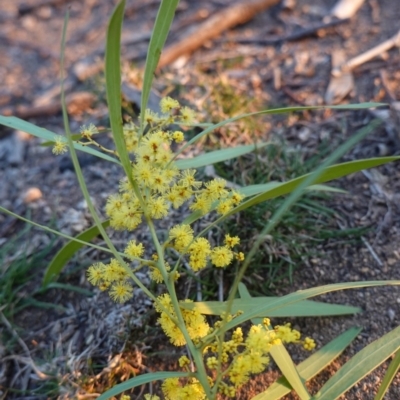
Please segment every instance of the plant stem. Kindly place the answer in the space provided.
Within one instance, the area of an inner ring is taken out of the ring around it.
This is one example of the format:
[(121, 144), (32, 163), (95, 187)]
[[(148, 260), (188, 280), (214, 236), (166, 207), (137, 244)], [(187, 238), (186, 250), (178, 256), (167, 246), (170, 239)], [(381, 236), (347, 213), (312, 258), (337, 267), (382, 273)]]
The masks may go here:
[(197, 349), (189, 335), (182, 314), (178, 299), (176, 293), (173, 275), (168, 273), (165, 267), (165, 263), (163, 249), (158, 239), (152, 219), (146, 215), (146, 219), (157, 253), (159, 259), (158, 264), (172, 302), (177, 320), (177, 325), (181, 331), (186, 341), (186, 343), (194, 360), (197, 370), (196, 374), (200, 383), (201, 383), (208, 399), (213, 399), (211, 389), (208, 380), (203, 358), (201, 352)]

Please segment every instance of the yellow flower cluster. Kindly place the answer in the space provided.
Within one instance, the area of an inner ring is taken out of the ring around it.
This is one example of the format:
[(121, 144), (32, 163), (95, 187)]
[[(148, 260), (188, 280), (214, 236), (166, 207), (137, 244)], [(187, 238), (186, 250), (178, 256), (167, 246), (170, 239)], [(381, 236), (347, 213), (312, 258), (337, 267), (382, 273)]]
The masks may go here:
[[(123, 303), (133, 297), (133, 290), (130, 278), (130, 272), (127, 267), (122, 265), (115, 259), (111, 259), (109, 263), (105, 264), (101, 262), (96, 263), (88, 268), (87, 273), (88, 280), (91, 284), (99, 287), (102, 291), (109, 290), (110, 297), (117, 302)], [(143, 260), (140, 258), (144, 252), (144, 247), (142, 243), (138, 243), (134, 240), (128, 241), (128, 243), (124, 251), (124, 256), (131, 261), (139, 262), (140, 265), (149, 265), (152, 269), (156, 269), (151, 260)]]
[(304, 349), (309, 351), (313, 350), (316, 346), (315, 342), (312, 338), (306, 337), (303, 342), (300, 340), (301, 334), (300, 332), (296, 330), (291, 328), (291, 323), (286, 323), (285, 325), (279, 326), (275, 326), (274, 330), (279, 338), (281, 339), (283, 343), (302, 343)]
[(87, 126), (86, 125), (82, 125), (80, 128), (80, 132), (83, 137), (87, 138), (91, 138), (94, 134), (98, 134), (99, 132), (96, 126), (92, 123)]
[[(236, 389), (248, 381), (251, 374), (262, 372), (269, 363), (269, 359), (268, 354), (272, 346), (280, 343), (280, 340), (274, 330), (268, 330), (265, 326), (261, 325), (253, 325), (245, 338), (241, 327), (236, 328), (232, 335), (231, 339), (222, 343), (222, 353), (219, 355), (222, 368), (221, 373), (224, 379), (220, 383), (218, 389), (220, 393), (229, 397), (234, 397), (236, 393)], [(219, 362), (217, 353), (220, 347), (217, 341), (206, 347), (205, 354), (207, 367), (212, 371), (217, 370)]]
[(279, 325), (274, 327), (275, 332), (284, 343), (289, 343), (298, 342), (301, 336), (300, 332), (296, 330), (291, 328), (291, 324), (289, 323), (284, 324), (286, 325), (279, 326)]
[[(227, 188), (225, 180), (217, 178), (205, 183), (196, 179), (196, 170), (192, 169), (179, 171), (174, 162), (174, 154), (171, 150), (171, 144), (183, 142), (184, 136), (181, 131), (168, 131), (167, 126), (172, 123), (192, 123), (194, 119), (194, 112), (185, 107), (181, 107), (177, 101), (167, 97), (160, 102), (160, 108), (164, 114), (160, 115), (149, 110), (145, 110), (146, 134), (141, 137), (139, 128), (132, 122), (127, 123), (123, 129), (127, 150), (133, 154), (132, 178), (137, 186), (133, 187), (130, 179), (120, 181), (119, 192), (108, 197), (105, 210), (110, 219), (110, 226), (118, 230), (134, 230), (144, 219), (161, 219), (166, 217), (172, 207), (177, 208), (191, 200), (190, 209), (204, 214), (214, 209), (221, 214), (225, 214), (242, 201), (243, 195)], [(206, 267), (209, 262), (220, 268), (228, 266), (234, 258), (240, 261), (244, 261), (244, 254), (232, 250), (240, 242), (239, 238), (226, 235), (224, 245), (213, 247), (207, 239), (200, 237), (195, 239), (193, 229), (188, 225), (177, 225), (170, 229), (168, 238), (162, 247), (162, 251), (171, 246), (182, 255), (187, 255), (191, 268), (196, 272)], [(88, 281), (104, 290), (109, 289), (111, 297), (116, 301), (123, 302), (130, 298), (133, 292), (129, 277), (131, 272), (126, 265), (120, 266), (116, 260), (112, 260), (113, 269), (119, 269), (121, 277), (117, 279), (115, 274), (110, 278), (110, 267), (103, 264), (95, 264), (88, 269)], [(140, 264), (150, 266), (150, 278), (157, 283), (162, 283), (165, 278), (161, 272), (163, 268), (174, 281), (179, 278), (179, 272), (175, 269), (170, 273), (170, 267), (165, 261), (163, 267), (158, 265), (158, 256), (152, 261), (141, 260), (144, 250), (143, 244), (132, 241), (127, 244), (124, 254), (129, 261), (139, 260)], [(99, 132), (94, 125), (81, 126), (81, 135), (94, 143), (92, 136)]]
[(87, 273), (88, 279), (90, 283), (97, 286), (102, 290), (109, 290), (110, 296), (113, 300), (122, 303), (128, 300), (132, 297), (133, 293), (132, 285), (128, 282), (129, 276), (127, 271), (116, 259), (112, 259), (108, 265), (101, 262), (95, 264), (89, 267)]
[(147, 400), (160, 400), (160, 397), (156, 395), (145, 394), (144, 399)]
[(198, 271), (206, 267), (208, 261), (210, 258), (212, 264), (217, 267), (225, 267), (231, 263), (234, 257), (242, 262), (244, 258), (243, 253), (236, 253), (231, 249), (240, 242), (239, 236), (231, 237), (229, 234), (225, 236), (225, 245), (212, 248), (210, 242), (205, 238), (201, 238), (194, 239), (194, 233), (191, 227), (183, 224), (174, 226), (169, 232), (169, 243), (172, 247), (183, 255), (188, 253), (190, 266), (194, 271)]
[(316, 346), (316, 344), (314, 340), (312, 338), (306, 337), (303, 342), (303, 347), (304, 349), (309, 351), (313, 350)]
[(174, 162), (174, 155), (170, 147), (172, 142), (181, 143), (185, 137), (181, 131), (168, 131), (167, 126), (172, 123), (178, 123), (191, 124), (194, 119), (194, 112), (186, 107), (181, 107), (177, 101), (167, 97), (160, 101), (161, 110), (166, 114), (161, 116), (149, 110), (145, 111), (145, 120), (148, 125), (148, 131), (146, 135), (140, 136), (139, 128), (131, 122), (124, 126), (124, 136), (127, 150), (134, 155), (132, 178), (138, 185), (140, 193), (135, 193), (128, 180), (121, 182), (119, 193), (109, 197), (106, 207), (106, 212), (110, 219), (111, 226), (120, 230), (133, 230), (141, 223), (143, 215), (156, 219), (160, 219), (167, 216), (171, 206), (178, 208), (188, 201), (192, 201), (190, 208), (194, 211), (198, 210), (204, 214), (210, 211), (214, 207), (219, 214), (226, 214), (241, 202), (243, 195), (238, 192), (226, 189), (226, 182), (222, 179), (215, 179), (205, 184), (195, 178), (196, 171), (192, 169), (179, 171)]
[[(182, 309), (182, 316), (189, 335), (192, 340), (197, 340), (207, 335), (210, 329), (210, 327), (206, 321), (204, 316), (197, 310), (190, 310)], [(165, 311), (156, 302), (155, 309), (161, 314), (158, 320), (165, 333), (170, 339), (171, 343), (177, 346), (182, 346), (187, 343), (181, 330)], [(164, 294), (158, 297), (158, 299), (161, 305), (168, 311), (172, 318), (177, 318), (169, 294)], [(191, 302), (191, 300), (185, 300), (185, 302)]]
[(187, 382), (183, 383), (177, 378), (168, 378), (163, 382), (162, 386), (162, 390), (164, 394), (166, 400), (205, 400), (206, 396), (203, 388), (199, 381), (194, 378), (187, 379)]
[[(235, 397), (237, 389), (244, 384), (250, 379), (251, 374), (260, 373), (265, 369), (270, 360), (268, 354), (273, 346), (283, 342), (288, 343), (292, 342), (298, 343), (300, 338), (300, 334), (297, 330), (291, 329), (290, 324), (282, 326), (277, 326), (271, 330), (269, 318), (265, 318), (262, 324), (252, 326), (245, 338), (242, 328), (238, 327), (233, 332), (230, 340), (225, 341), (221, 344), (216, 340), (209, 345), (205, 347), (204, 355), (208, 369), (213, 373), (219, 372), (222, 377), (219, 383), (218, 392), (228, 397)], [(219, 328), (224, 318), (228, 322), (241, 313), (239, 313), (235, 315), (221, 315), (221, 321), (217, 321), (211, 331)], [(307, 337), (303, 343), (305, 348), (311, 349), (315, 347), (314, 341)]]
[(57, 136), (55, 139), (55, 141), (52, 150), (53, 154), (58, 155), (66, 153), (68, 150), (68, 145), (67, 143), (62, 136)]

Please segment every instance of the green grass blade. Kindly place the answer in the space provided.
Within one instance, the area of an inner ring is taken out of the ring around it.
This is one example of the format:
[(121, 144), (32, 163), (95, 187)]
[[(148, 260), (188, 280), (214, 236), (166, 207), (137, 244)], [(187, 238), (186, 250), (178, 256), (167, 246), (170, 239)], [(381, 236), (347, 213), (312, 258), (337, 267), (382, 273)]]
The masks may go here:
[(29, 298), (21, 306), (17, 307), (13, 310), (15, 315), (23, 309), (27, 307), (34, 307), (46, 309), (53, 309), (61, 312), (65, 312), (69, 310), (68, 309), (60, 305), (49, 302), (41, 301), (37, 300), (33, 298)]
[[(301, 377), (288, 352), (283, 344), (282, 344), (271, 347), (270, 354), (285, 377), (301, 400), (307, 400), (311, 397)], [(251, 296), (246, 287), (243, 283), (240, 283), (238, 288), (241, 298), (245, 300), (251, 300)], [(251, 320), (255, 325), (263, 323), (261, 318), (256, 318)]]
[[(274, 310), (268, 313), (261, 313), (255, 316), (258, 317), (310, 317), (347, 315), (362, 312), (361, 308), (343, 305), (332, 304), (319, 302), (308, 300), (304, 300), (297, 303)], [(204, 302), (181, 303), (181, 307), (187, 309), (195, 309), (205, 315), (220, 315), (226, 311), (227, 302), (211, 301)], [(241, 311), (246, 312), (262, 305), (272, 304), (281, 297), (254, 297), (249, 299), (234, 299), (232, 306), (232, 314)]]
[(254, 145), (249, 145), (237, 146), (233, 148), (224, 149), (206, 153), (193, 158), (177, 160), (175, 163), (178, 169), (200, 168), (201, 167), (232, 159), (254, 151), (262, 148), (268, 145), (270, 143), (261, 143)]
[(73, 242), (79, 243), (83, 246), (88, 246), (104, 252), (113, 253), (112, 251), (107, 248), (101, 246), (95, 245), (89, 242), (86, 242), (74, 237), (70, 236), (58, 231), (43, 225), (37, 223), (12, 212), (0, 206), (0, 212), (3, 212), (7, 214), (23, 221), (31, 225), (39, 228), (43, 230), (69, 240)]
[(120, 159), (126, 175), (128, 179), (132, 179), (130, 159), (126, 148), (123, 131), (121, 92), (121, 62), (120, 64), (121, 34), (125, 4), (125, 0), (121, 0), (115, 8), (109, 23), (107, 33), (105, 56), (105, 73), (107, 100), (109, 112), (110, 124), (116, 149)]
[(189, 146), (195, 143), (203, 137), (208, 134), (219, 128), (224, 126), (230, 123), (244, 118), (251, 117), (259, 115), (274, 114), (280, 114), (294, 112), (298, 111), (327, 109), (348, 110), (366, 109), (376, 107), (385, 106), (388, 104), (381, 103), (367, 102), (369, 103), (351, 104), (346, 105), (326, 106), (309, 106), (289, 107), (273, 109), (263, 110), (261, 111), (243, 114), (227, 119), (209, 127), (197, 135), (184, 145), (176, 154), (177, 156), (181, 153)]
[[(0, 124), (11, 128), (16, 130), (20, 130), (28, 133), (39, 138), (49, 141), (54, 143), (56, 138), (60, 139), (67, 141), (65, 138), (55, 133), (43, 128), (37, 126), (31, 123), (18, 118), (10, 116), (11, 117), (1, 116), (0, 114)], [(77, 143), (72, 143), (75, 149), (95, 156), (105, 160), (120, 164), (118, 160), (110, 156), (90, 147), (84, 146)]]
[(314, 288), (297, 291), (288, 295), (283, 296), (272, 302), (267, 304), (263, 304), (245, 312), (228, 323), (224, 327), (224, 331), (230, 330), (232, 328), (260, 315), (269, 315), (282, 307), (297, 303), (300, 301), (313, 297), (327, 293), (342, 290), (380, 286), (400, 286), (400, 280), (389, 280), (387, 281), (375, 281), (353, 282), (347, 282), (321, 286)]
[[(362, 329), (354, 327), (348, 330), (327, 344), (297, 366), (297, 370), (302, 378), (307, 381), (313, 378), (342, 353), (347, 346), (355, 339)], [(292, 388), (285, 377), (281, 377), (265, 391), (255, 396), (252, 400), (277, 400), (288, 394), (292, 391)]]
[(162, 0), (161, 4), (158, 11), (152, 33), (147, 53), (144, 76), (141, 100), (141, 110), (140, 123), (142, 134), (144, 127), (144, 114), (146, 110), (151, 88), (153, 79), (159, 60), (163, 48), (171, 26), (179, 0)]
[(395, 352), (400, 348), (400, 326), (393, 330), (379, 339), (370, 344), (354, 356), (343, 366), (336, 373), (322, 388), (313, 398), (320, 400), (331, 400), (336, 399), (342, 395), (368, 374), (375, 369)]
[(400, 352), (399, 349), (396, 353), (387, 370), (385, 376), (375, 397), (374, 400), (382, 400), (390, 385), (399, 370), (400, 366)]
[[(83, 242), (87, 243), (100, 234), (98, 227), (96, 225), (89, 228), (75, 237), (82, 242), (72, 241), (69, 242), (61, 248), (51, 261), (47, 268), (43, 279), (42, 286), (47, 286), (52, 280), (58, 276), (63, 268), (76, 252), (84, 246)], [(105, 220), (101, 225), (105, 228), (109, 226), (109, 220)]]
[(50, 282), (47, 286), (41, 289), (38, 293), (40, 293), (45, 291), (49, 289), (59, 289), (71, 291), (79, 293), (89, 297), (93, 296), (94, 293), (90, 291), (73, 285), (56, 282)]
[(107, 400), (114, 396), (136, 387), (155, 381), (160, 380), (164, 380), (168, 378), (185, 377), (189, 376), (189, 372), (156, 372), (154, 373), (149, 373), (138, 376), (128, 380), (115, 386), (98, 397), (97, 396), (97, 400)]

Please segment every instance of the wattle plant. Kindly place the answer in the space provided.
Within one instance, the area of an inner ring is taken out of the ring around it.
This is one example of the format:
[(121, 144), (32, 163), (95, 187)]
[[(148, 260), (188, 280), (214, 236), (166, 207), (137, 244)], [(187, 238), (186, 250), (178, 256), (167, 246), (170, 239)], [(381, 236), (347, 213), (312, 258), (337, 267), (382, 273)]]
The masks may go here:
[[(316, 346), (311, 337), (301, 341), (299, 332), (291, 329), (290, 325), (271, 327), (269, 319), (265, 318), (262, 324), (253, 325), (245, 338), (241, 327), (236, 328), (227, 341), (222, 327), (241, 313), (223, 315), (221, 319), (211, 326), (197, 309), (182, 309), (180, 303), (192, 304), (190, 299), (178, 300), (174, 284), (180, 278), (183, 258), (194, 272), (198, 272), (210, 264), (216, 268), (227, 268), (235, 259), (241, 263), (245, 258), (243, 253), (234, 249), (240, 244), (240, 238), (226, 234), (223, 243), (214, 246), (204, 237), (196, 236), (190, 224), (181, 224), (170, 227), (167, 240), (160, 241), (153, 220), (167, 219), (171, 208), (179, 209), (187, 204), (189, 209), (202, 216), (214, 210), (219, 215), (226, 215), (242, 202), (245, 196), (238, 191), (229, 189), (225, 180), (217, 178), (205, 183), (196, 179), (196, 169), (179, 170), (175, 162), (176, 156), (171, 149), (171, 144), (184, 142), (184, 132), (167, 130), (171, 124), (193, 124), (194, 112), (186, 107), (181, 107), (177, 101), (167, 97), (160, 102), (161, 116), (147, 109), (144, 116), (146, 135), (140, 135), (140, 127), (131, 122), (123, 127), (123, 132), (127, 150), (132, 156), (132, 175), (121, 181), (119, 193), (109, 196), (105, 209), (110, 219), (110, 226), (115, 229), (133, 231), (143, 222), (149, 227), (153, 241), (153, 254), (150, 260), (142, 257), (149, 245), (131, 240), (127, 244), (123, 253), (117, 258), (112, 258), (109, 263), (97, 263), (88, 268), (88, 280), (103, 291), (108, 291), (112, 299), (118, 302), (124, 302), (132, 298), (135, 283), (145, 291), (145, 286), (136, 278), (135, 273), (145, 267), (149, 268), (151, 280), (166, 287), (167, 293), (157, 297), (150, 295), (154, 302), (154, 307), (160, 315), (158, 321), (174, 346), (188, 346), (192, 355), (196, 353), (196, 365), (199, 377), (191, 376), (191, 362), (187, 356), (179, 358), (179, 365), (190, 375), (184, 380), (177, 378), (167, 378), (161, 387), (166, 399), (202, 399), (215, 397), (219, 393), (234, 398), (238, 388), (250, 379), (251, 374), (262, 372), (269, 363), (268, 355), (272, 346), (290, 342), (301, 343), (310, 350)], [(90, 129), (83, 127), (81, 131), (83, 141), (89, 136), (92, 144), (96, 144), (92, 135), (97, 132), (94, 126)], [(170, 248), (175, 251), (175, 259), (167, 255)], [(53, 152), (61, 146), (57, 141)]]
[[(376, 120), (355, 134), (335, 151), (313, 172), (285, 182), (272, 182), (231, 190), (220, 177), (203, 183), (196, 174), (196, 168), (237, 157), (266, 145), (242, 146), (215, 151), (189, 159), (178, 158), (186, 148), (214, 130), (245, 117), (319, 109), (325, 107), (298, 107), (270, 109), (250, 114), (239, 115), (216, 124), (199, 124), (193, 110), (168, 97), (160, 101), (161, 115), (146, 108), (154, 74), (179, 0), (162, 0), (149, 46), (144, 74), (141, 103), (141, 112), (138, 122), (123, 124), (121, 110), (120, 42), (125, 0), (121, 0), (115, 9), (108, 26), (105, 65), (106, 85), (111, 127), (115, 148), (105, 148), (96, 141), (97, 129), (93, 124), (82, 127), (79, 135), (71, 135), (63, 90), (62, 95), (65, 136), (61, 136), (17, 118), (0, 116), (0, 124), (28, 132), (54, 144), (53, 152), (60, 155), (69, 149), (81, 189), (96, 225), (74, 238), (46, 227), (41, 227), (70, 240), (53, 259), (46, 272), (43, 285), (49, 288), (71, 256), (85, 244), (111, 255), (109, 261), (91, 265), (86, 273), (90, 282), (110, 295), (117, 303), (131, 300), (134, 287), (139, 287), (153, 302), (160, 325), (172, 344), (188, 350), (179, 360), (180, 371), (146, 373), (117, 385), (97, 398), (104, 400), (160, 379), (162, 395), (167, 399), (215, 399), (221, 395), (234, 398), (239, 388), (256, 374), (262, 372), (272, 357), (284, 376), (253, 399), (279, 399), (294, 390), (301, 399), (333, 400), (339, 397), (375, 368), (396, 353), (375, 399), (382, 399), (400, 365), (400, 328), (396, 328), (358, 353), (327, 381), (313, 398), (304, 384), (336, 358), (359, 333), (359, 328), (350, 329), (295, 366), (284, 345), (288, 343), (299, 343), (308, 351), (316, 348), (312, 338), (301, 339), (300, 333), (287, 324), (272, 326), (269, 318), (355, 314), (359, 308), (309, 301), (311, 297), (338, 290), (384, 285), (400, 285), (399, 281), (347, 282), (307, 289), (279, 297), (252, 298), (241, 280), (264, 238), (275, 228), (284, 214), (306, 190), (330, 190), (323, 183), (369, 168), (399, 160), (398, 156), (366, 159), (331, 165), (377, 126)], [(247, 255), (240, 250), (240, 238), (225, 232), (222, 243), (213, 243), (207, 233), (230, 216), (262, 202), (287, 195), (276, 213), (268, 220)], [(126, 177), (120, 183), (119, 191), (109, 197), (105, 209), (109, 219), (103, 222), (96, 211), (88, 192), (75, 150), (86, 152), (122, 166)], [(196, 302), (177, 296), (176, 282), (184, 278), (182, 271), (183, 265), (196, 273), (205, 268), (229, 268), (234, 262), (239, 264), (239, 270), (231, 287), (226, 301)], [(123, 251), (117, 250), (104, 228), (134, 232), (140, 224), (146, 224), (152, 236), (152, 244), (128, 240)], [(156, 220), (168, 220), (171, 209), (182, 210), (182, 223), (170, 223), (167, 236), (158, 234)], [(205, 127), (203, 131), (186, 143), (182, 130), (169, 130), (172, 125)], [(135, 274), (146, 267), (151, 278), (158, 286), (154, 294)], [(196, 232), (193, 223), (208, 213), (215, 217), (201, 232)], [(329, 107), (333, 109), (359, 109), (382, 106), (376, 102), (351, 105)], [(93, 245), (90, 241), (100, 233), (106, 246)], [(62, 66), (68, 15), (64, 29), (62, 51)], [(145, 400), (157, 400), (159, 396), (146, 393)], [(26, 220), (1, 206), (1, 211)], [(244, 330), (243, 324), (250, 321), (252, 325)], [(125, 393), (119, 398), (126, 400), (131, 397)]]

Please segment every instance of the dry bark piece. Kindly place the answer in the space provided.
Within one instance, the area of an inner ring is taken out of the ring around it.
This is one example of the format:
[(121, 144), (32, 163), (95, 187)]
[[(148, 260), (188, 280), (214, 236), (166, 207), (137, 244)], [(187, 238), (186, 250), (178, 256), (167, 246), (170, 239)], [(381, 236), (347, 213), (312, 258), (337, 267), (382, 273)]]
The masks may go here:
[[(351, 72), (343, 72), (338, 75), (332, 73), (331, 77), (325, 96), (325, 102), (328, 104), (337, 104), (347, 96), (354, 88), (354, 80)], [(332, 52), (332, 70), (343, 64), (345, 60), (345, 55), (343, 50), (337, 49)]]
[(344, 60), (345, 56), (342, 50), (337, 50), (332, 53), (332, 67), (331, 78), (325, 97), (325, 101), (328, 103), (339, 103), (354, 87), (354, 80), (351, 71), (357, 67), (367, 62), (376, 57), (381, 55), (385, 52), (396, 46), (400, 47), (400, 30), (394, 36), (380, 44), (365, 52), (345, 62)]
[(330, 13), (331, 16), (341, 19), (347, 19), (353, 17), (358, 10), (363, 4), (366, 0), (339, 0), (333, 8)]
[[(50, 98), (46, 104), (29, 106), (21, 105), (14, 108), (10, 108), (2, 110), (2, 114), (8, 116), (15, 116), (24, 119), (54, 115), (61, 111), (61, 101)], [(67, 109), (70, 114), (77, 115), (82, 113), (91, 107), (95, 100), (95, 95), (89, 92), (76, 92), (66, 96)]]
[(30, 4), (23, 4), (23, 3), (18, 7), (18, 11), (20, 16), (27, 14), (33, 11), (37, 8), (39, 8), (45, 6), (57, 6), (62, 4), (65, 3), (71, 2), (71, 0), (38, 0)]
[(292, 10), (296, 7), (296, 0), (283, 0), (282, 3), (282, 7), (283, 9)]
[(69, 94), (66, 99), (68, 112), (72, 115), (79, 115), (91, 108), (94, 103), (97, 97), (92, 93), (85, 91), (80, 91), (82, 92), (77, 92)]
[(159, 61), (158, 68), (162, 68), (171, 63), (181, 56), (192, 52), (202, 46), (206, 41), (214, 38), (224, 31), (237, 25), (242, 24), (250, 20), (259, 13), (279, 3), (280, 0), (251, 0), (246, 2), (237, 3), (217, 13), (203, 23), (199, 25), (196, 30), (178, 42), (167, 47), (162, 53)]
[(82, 61), (77, 62), (73, 67), (73, 72), (77, 79), (82, 82), (99, 73), (103, 70), (104, 66), (104, 60), (94, 60), (88, 57), (88, 58)]

